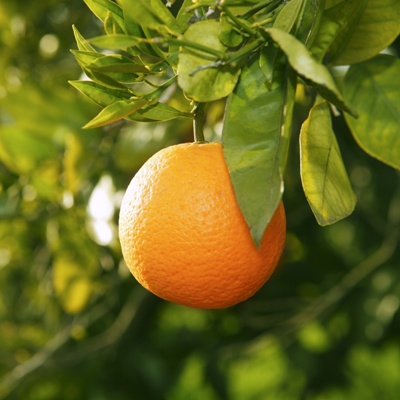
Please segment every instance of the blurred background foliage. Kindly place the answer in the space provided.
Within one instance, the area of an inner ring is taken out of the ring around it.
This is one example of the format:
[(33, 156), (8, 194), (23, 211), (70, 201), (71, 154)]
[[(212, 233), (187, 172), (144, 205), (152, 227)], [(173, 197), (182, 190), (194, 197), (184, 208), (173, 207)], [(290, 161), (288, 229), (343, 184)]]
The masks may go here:
[[(71, 25), (75, 24), (86, 38), (100, 34), (101, 25), (81, 0), (1, 0), (0, 9), (0, 399), (46, 400), (165, 399), (169, 400), (226, 399), (240, 400), (287, 399), (333, 400), (346, 399), (396, 400), (400, 391), (400, 279), (398, 239), (400, 218), (400, 181), (398, 172), (366, 156), (354, 142), (341, 117), (335, 118), (335, 129), (358, 201), (354, 215), (325, 229), (317, 225), (304, 197), (299, 178), (297, 132), (286, 175), (285, 201), (288, 221), (288, 240), (281, 266), (268, 284), (250, 300), (230, 309), (210, 311), (190, 309), (165, 302), (146, 292), (133, 280), (122, 261), (116, 231), (119, 204), (125, 188), (135, 172), (149, 156), (164, 146), (192, 139), (190, 120), (180, 120), (164, 123), (117, 124), (103, 129), (84, 131), (80, 128), (99, 110), (66, 82), (71, 79), (79, 79), (81, 72), (69, 50), (75, 46)], [(206, 134), (208, 139), (218, 137), (224, 105), (218, 102), (209, 109)], [(296, 130), (304, 118), (308, 98), (300, 86), (295, 116)], [(398, 41), (391, 49), (398, 54), (400, 47)]]

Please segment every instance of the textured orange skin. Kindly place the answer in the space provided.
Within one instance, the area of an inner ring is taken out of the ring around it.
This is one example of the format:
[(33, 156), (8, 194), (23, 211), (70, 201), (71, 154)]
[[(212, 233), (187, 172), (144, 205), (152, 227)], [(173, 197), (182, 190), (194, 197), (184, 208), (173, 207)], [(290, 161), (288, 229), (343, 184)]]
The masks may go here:
[(119, 232), (123, 255), (129, 269), (139, 283), (156, 295), (166, 300), (187, 306), (207, 309), (228, 307), (248, 299), (266, 282), (276, 267), (284, 247), (286, 231), (286, 219), (282, 201), (278, 207), (265, 232), (259, 249), (254, 245), (247, 225), (237, 203), (220, 143), (186, 143), (163, 149), (148, 160), (133, 178), (125, 194), (120, 211)]

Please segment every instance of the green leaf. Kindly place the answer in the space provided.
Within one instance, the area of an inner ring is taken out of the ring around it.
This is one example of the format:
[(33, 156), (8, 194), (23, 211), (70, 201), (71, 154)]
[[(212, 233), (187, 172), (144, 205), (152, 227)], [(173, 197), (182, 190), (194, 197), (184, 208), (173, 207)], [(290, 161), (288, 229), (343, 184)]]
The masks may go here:
[(80, 51), (95, 52), (97, 51), (90, 45), (90, 44), (80, 33), (77, 28), (73, 25), (72, 27), (76, 42)]
[(107, 20), (111, 16), (113, 21), (118, 25), (119, 29), (123, 32), (125, 32), (125, 25), (123, 16), (123, 12), (121, 8), (118, 4), (113, 1), (109, 0), (84, 0), (84, 1), (92, 12), (105, 24)]
[(174, 33), (175, 35), (183, 33), (183, 28), (177, 21), (168, 9), (162, 2), (161, 0), (120, 0), (125, 13), (137, 24), (144, 28), (152, 29), (160, 33)]
[(356, 2), (358, 5), (352, 14), (348, 14), (346, 23), (340, 31), (331, 46), (330, 51), (333, 63), (337, 65), (346, 65), (360, 62), (369, 59), (378, 54), (392, 43), (400, 33), (400, 1), (396, 0), (352, 0), (349, 2)]
[(182, 26), (187, 26), (192, 16), (192, 12), (187, 12), (186, 9), (193, 4), (192, 0), (184, 0), (178, 12), (176, 19), (178, 23)]
[(305, 80), (313, 83), (319, 91), (320, 95), (341, 109), (350, 113), (355, 114), (345, 101), (334, 79), (326, 67), (315, 60), (305, 46), (292, 35), (275, 28), (269, 28), (265, 30), (271, 38), (281, 49), (285, 53), (292, 68)]
[(272, 85), (266, 85), (266, 79), (259, 65), (258, 57), (253, 57), (247, 64), (243, 66), (241, 76), (235, 89), (228, 99), (225, 116), (222, 138), (225, 156), (239, 206), (249, 226), (251, 234), (256, 245), (260, 244), (265, 229), (277, 207), (281, 198), (283, 189), (283, 166), (286, 156), (287, 147), (282, 145), (282, 125), (285, 118), (290, 119), (285, 113), (287, 110), (285, 106), (286, 90), (286, 71), (284, 58), (281, 54)]
[(99, 106), (104, 108), (117, 101), (130, 99), (133, 96), (129, 92), (120, 90), (110, 89), (91, 81), (69, 81), (69, 83)]
[(104, 22), (104, 29), (107, 35), (120, 34), (124, 33), (124, 30), (122, 29), (113, 15), (114, 14), (109, 13)]
[(286, 32), (290, 32), (294, 27), (299, 15), (304, 2), (304, 0), (292, 0), (286, 4), (281, 10), (277, 16), (274, 23), (273, 27), (282, 30)]
[(118, 50), (136, 46), (140, 44), (140, 38), (134, 37), (129, 35), (119, 34), (112, 35), (104, 35), (91, 38), (89, 42), (95, 46), (107, 49), (113, 49)]
[(128, 58), (118, 54), (113, 55), (102, 55), (94, 59), (86, 64), (85, 67), (91, 70), (106, 73), (110, 72), (117, 73), (148, 73), (149, 71), (144, 65), (135, 63), (134, 61)]
[(99, 84), (112, 89), (123, 90), (127, 90), (127, 88), (112, 77), (104, 73), (88, 69), (87, 66), (92, 62), (101, 57), (100, 53), (84, 51), (77, 51), (71, 50), (79, 64), (88, 77), (90, 79)]
[(399, 81), (400, 59), (387, 55), (380, 55), (370, 60), (351, 66), (345, 77), (344, 84), (344, 93), (346, 97), (354, 106), (359, 116), (357, 119), (345, 114), (346, 121), (354, 137), (358, 143), (367, 153), (381, 161), (400, 170), (400, 86)]
[[(214, 65), (219, 61), (217, 55), (200, 50), (183, 46), (179, 55), (178, 72), (178, 84), (186, 95), (199, 102), (208, 102), (226, 97), (231, 93), (235, 86), (239, 75), (239, 69), (228, 65), (222, 66)], [(183, 38), (187, 41), (210, 49), (217, 54), (221, 53), (222, 56), (226, 51), (226, 47), (219, 41), (219, 23), (214, 20), (204, 20), (191, 25), (184, 34)]]
[(179, 117), (183, 117), (192, 118), (192, 114), (182, 112), (167, 104), (162, 103), (158, 103), (147, 106), (128, 116), (127, 119), (137, 121), (143, 122), (156, 121), (168, 121)]
[(228, 47), (236, 47), (240, 45), (243, 41), (243, 36), (234, 29), (229, 19), (225, 14), (221, 14), (220, 21), (220, 29), (219, 38), (222, 44)]
[(314, 0), (312, 1), (305, 1), (299, 15), (297, 23), (297, 27), (295, 31), (295, 35), (297, 39), (301, 41), (307, 48), (311, 47), (313, 43), (321, 25), (324, 8), (325, 0)]
[(117, 121), (129, 116), (141, 108), (148, 104), (148, 101), (144, 99), (137, 99), (133, 100), (121, 100), (114, 103), (106, 107), (94, 118), (86, 124), (83, 128), (86, 129), (90, 129), (103, 126)]
[(301, 165), (301, 176), (304, 192), (318, 223), (323, 226), (337, 222), (353, 212), (356, 202), (356, 198), (351, 187), (342, 159), (339, 147), (331, 125), (331, 115), (327, 101), (317, 101), (306, 120), (302, 125), (300, 137)]

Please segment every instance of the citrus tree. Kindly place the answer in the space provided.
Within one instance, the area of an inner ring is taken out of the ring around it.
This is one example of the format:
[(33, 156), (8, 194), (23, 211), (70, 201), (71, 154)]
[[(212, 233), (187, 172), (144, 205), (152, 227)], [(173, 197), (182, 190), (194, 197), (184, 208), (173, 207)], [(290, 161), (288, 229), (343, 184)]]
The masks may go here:
[(394, 87), (400, 62), (395, 55), (381, 54), (399, 35), (400, 6), (397, 2), (321, 1), (309, 2), (301, 0), (284, 1), (188, 1), (165, 4), (161, 1), (86, 1), (87, 5), (104, 24), (105, 34), (87, 40), (74, 28), (78, 49), (72, 52), (90, 80), (70, 82), (103, 109), (84, 128), (100, 127), (124, 118), (133, 121), (164, 121), (176, 118), (194, 118), (194, 141), (204, 141), (203, 126), (207, 105), (227, 97), (223, 113), (222, 138), (225, 156), (238, 201), (256, 244), (260, 243), (264, 231), (284, 191), (284, 173), (292, 136), (293, 110), (297, 93), (302, 89), (310, 99), (310, 111), (301, 128), (299, 161), (304, 192), (319, 225), (333, 224), (352, 213), (356, 201), (332, 126), (332, 113), (342, 113), (358, 144), (368, 153), (395, 168), (400, 168), (400, 146), (398, 136), (398, 93)]
[[(400, 332), (398, 247), (400, 188), (398, 173), (398, 106), (399, 6), (396, 0), (256, 1), (158, 1), (56, 0), (47, 2), (5, 0), (0, 3), (0, 396), (8, 400), (145, 399), (344, 399), (397, 399), (399, 391)], [(122, 196), (134, 174), (156, 152), (178, 142), (221, 142), (236, 196), (256, 245), (283, 195), (287, 217), (287, 238), (282, 264), (268, 284), (246, 302), (221, 310), (191, 309), (160, 300), (136, 285), (123, 262), (117, 235), (118, 214)]]

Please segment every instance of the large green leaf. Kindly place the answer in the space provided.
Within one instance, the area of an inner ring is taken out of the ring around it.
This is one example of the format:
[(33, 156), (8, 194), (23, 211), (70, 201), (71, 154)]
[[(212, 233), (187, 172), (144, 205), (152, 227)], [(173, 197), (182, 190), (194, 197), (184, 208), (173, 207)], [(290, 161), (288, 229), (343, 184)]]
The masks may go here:
[(272, 40), (278, 44), (278, 45), (286, 55), (291, 66), (298, 74), (306, 80), (314, 84), (322, 96), (335, 105), (345, 111), (353, 113), (352, 109), (347, 105), (334, 79), (327, 68), (322, 64), (316, 61), (305, 46), (292, 35), (277, 28), (269, 28), (265, 30), (270, 36)]
[(266, 84), (266, 79), (259, 65), (258, 58), (254, 57), (244, 66), (238, 83), (234, 91), (228, 99), (226, 110), (222, 137), (225, 157), (227, 162), (239, 206), (248, 224), (255, 243), (259, 245), (266, 227), (272, 216), (281, 198), (283, 189), (282, 168), (286, 155), (282, 153), (282, 148), (287, 149), (282, 143), (282, 127), (287, 109), (285, 105), (286, 84), (285, 61), (281, 53), (272, 85)]
[(357, 5), (351, 14), (347, 13), (347, 20), (333, 42), (330, 49), (330, 55), (334, 64), (339, 65), (351, 64), (361, 62), (370, 58), (376, 55), (392, 43), (400, 33), (400, 1), (396, 0), (349, 0), (349, 3), (354, 3)]
[(210, 49), (211, 52), (224, 54), (227, 49), (219, 40), (220, 27), (218, 22), (214, 20), (204, 20), (191, 25), (184, 34), (184, 40), (195, 44), (191, 47), (186, 46), (182, 47), (179, 57), (178, 72), (178, 84), (187, 95), (197, 101), (202, 102), (207, 102), (219, 99), (227, 96), (231, 93), (235, 86), (238, 78), (239, 69), (228, 65), (222, 66), (212, 65), (219, 61), (217, 56), (202, 50), (195, 49), (194, 46), (197, 45)]
[(344, 92), (346, 97), (354, 106), (359, 116), (357, 119), (346, 114), (346, 120), (358, 144), (368, 153), (374, 157), (391, 166), (400, 170), (400, 59), (387, 55), (380, 55), (368, 61), (353, 65), (346, 74), (344, 82)]
[(301, 176), (304, 192), (312, 210), (319, 224), (323, 226), (334, 223), (352, 213), (355, 207), (356, 199), (351, 187), (331, 124), (331, 115), (327, 101), (316, 102), (307, 119), (302, 125), (300, 137), (301, 165)]
[(390, 44), (400, 34), (400, 2), (396, 0), (348, 0), (344, 1), (328, 1), (316, 39), (311, 50), (314, 56), (319, 60), (325, 59), (329, 62), (335, 64), (350, 64), (363, 61), (374, 56)]

